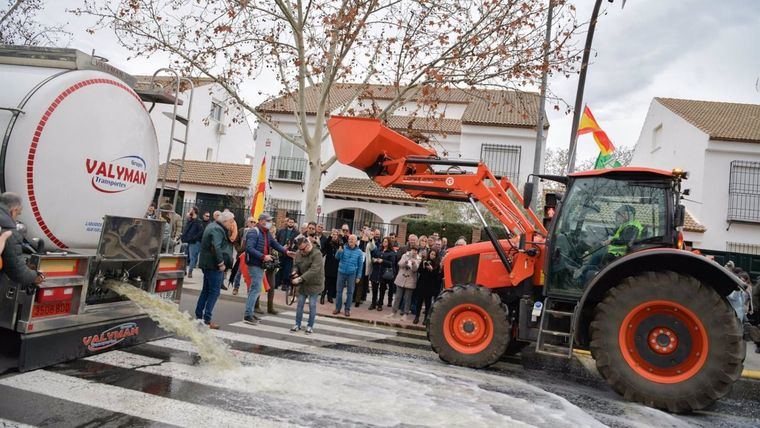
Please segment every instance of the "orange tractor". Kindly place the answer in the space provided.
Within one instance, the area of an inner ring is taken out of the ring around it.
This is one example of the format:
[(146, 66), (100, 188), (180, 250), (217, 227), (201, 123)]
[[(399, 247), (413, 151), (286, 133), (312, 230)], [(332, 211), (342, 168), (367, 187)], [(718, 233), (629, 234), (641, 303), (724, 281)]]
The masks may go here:
[[(678, 413), (701, 409), (727, 394), (742, 372), (745, 350), (742, 325), (725, 297), (739, 288), (738, 279), (715, 262), (681, 249), (685, 208), (679, 204), (684, 172), (625, 167), (576, 173), (569, 176), (536, 176), (567, 185), (547, 229), (529, 207), (530, 182), (523, 197), (507, 178), (494, 176), (481, 162), (443, 158), (386, 127), (377, 119), (332, 117), (327, 124), (339, 162), (365, 171), (378, 185), (398, 187), (414, 197), (471, 203), (489, 240), (448, 249), (443, 263), (444, 285), (431, 310), (427, 331), (433, 350), (447, 363), (476, 368), (486, 367), (534, 342), (537, 353), (570, 358), (574, 348), (590, 350), (599, 371), (611, 387), (627, 399)], [(506, 239), (499, 239), (480, 211), (478, 202), (505, 226)]]

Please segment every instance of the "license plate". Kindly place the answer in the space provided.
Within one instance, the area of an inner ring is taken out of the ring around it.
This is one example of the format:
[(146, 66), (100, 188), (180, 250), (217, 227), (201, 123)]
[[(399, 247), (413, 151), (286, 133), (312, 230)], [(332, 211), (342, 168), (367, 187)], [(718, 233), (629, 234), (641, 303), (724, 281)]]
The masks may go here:
[(174, 300), (175, 292), (174, 290), (170, 291), (162, 292), (157, 293), (160, 298), (166, 300)]
[(65, 302), (37, 303), (33, 306), (32, 317), (44, 317), (65, 314), (69, 314), (71, 311), (71, 302), (67, 301)]

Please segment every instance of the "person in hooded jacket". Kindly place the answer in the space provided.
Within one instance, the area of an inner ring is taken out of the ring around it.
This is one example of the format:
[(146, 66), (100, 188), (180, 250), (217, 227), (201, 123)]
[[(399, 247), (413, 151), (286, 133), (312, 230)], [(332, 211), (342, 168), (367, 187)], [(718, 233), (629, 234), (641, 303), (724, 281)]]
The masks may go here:
[(45, 278), (44, 274), (35, 270), (29, 268), (24, 260), (22, 247), (24, 239), (20, 231), (19, 232), (15, 223), (22, 211), (22, 200), (19, 195), (11, 192), (7, 192), (0, 195), (0, 227), (5, 240), (6, 240), (5, 247), (2, 252), (2, 272), (6, 274), (10, 280), (18, 284), (24, 288), (37, 285), (43, 282)]

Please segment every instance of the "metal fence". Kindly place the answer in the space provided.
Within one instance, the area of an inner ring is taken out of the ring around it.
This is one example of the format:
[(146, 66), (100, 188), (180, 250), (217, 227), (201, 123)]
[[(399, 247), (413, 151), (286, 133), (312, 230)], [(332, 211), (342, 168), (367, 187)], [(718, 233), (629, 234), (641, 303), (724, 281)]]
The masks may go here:
[(305, 158), (272, 156), (270, 171), (269, 180), (304, 183), (307, 161)]
[(754, 162), (748, 161), (736, 160), (731, 162), (730, 167), (729, 194), (729, 202), (727, 218), (731, 221), (760, 222), (760, 162)]
[(347, 224), (352, 232), (358, 233), (363, 227), (369, 227), (373, 229), (379, 229), (384, 237), (391, 233), (398, 234), (398, 224), (377, 222), (372, 220), (367, 216), (362, 216), (358, 218), (349, 218), (337, 216), (318, 215), (316, 219), (310, 219), (304, 214), (299, 212), (297, 213), (289, 213), (288, 217), (293, 217), (298, 225), (312, 221), (323, 224), (327, 233), (333, 229), (341, 229), (342, 225)]

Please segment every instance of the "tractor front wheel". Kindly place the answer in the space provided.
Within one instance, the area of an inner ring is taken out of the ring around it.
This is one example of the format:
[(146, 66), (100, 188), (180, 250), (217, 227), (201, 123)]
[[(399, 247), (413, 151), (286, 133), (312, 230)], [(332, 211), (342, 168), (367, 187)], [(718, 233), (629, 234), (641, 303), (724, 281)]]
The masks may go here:
[(427, 329), (428, 338), (434, 350), (444, 362), (467, 367), (480, 368), (488, 366), (498, 361), (505, 352), (509, 342), (509, 333), (508, 310), (497, 294), (486, 288), (472, 285), (467, 285), (445, 290), (436, 300), (432, 308)]
[(609, 290), (601, 303), (597, 306), (595, 317), (591, 325), (591, 351), (600, 373), (613, 388), (627, 399), (673, 412), (687, 412), (704, 408), (729, 392), (732, 385), (741, 375), (745, 351), (741, 325), (731, 306), (709, 286), (692, 277), (669, 271), (661, 272), (648, 272), (627, 278), (619, 285)]

